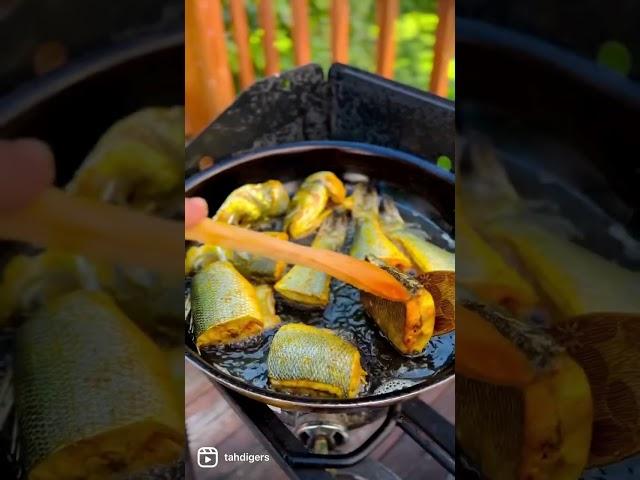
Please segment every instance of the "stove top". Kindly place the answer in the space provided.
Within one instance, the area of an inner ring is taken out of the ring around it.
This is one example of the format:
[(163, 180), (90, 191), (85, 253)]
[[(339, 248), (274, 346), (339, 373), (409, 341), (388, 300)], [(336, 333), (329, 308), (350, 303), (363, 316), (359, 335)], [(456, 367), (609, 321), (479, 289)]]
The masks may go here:
[[(363, 409), (344, 413), (323, 413), (303, 411), (287, 411), (261, 403), (225, 388), (188, 365), (187, 374), (191, 387), (186, 396), (189, 445), (192, 459), (187, 477), (196, 480), (220, 478), (249, 478), (261, 471), (259, 478), (326, 479), (401, 479), (426, 478), (447, 480), (455, 478), (454, 443), (454, 426), (422, 400), (416, 399), (388, 408)], [(220, 464), (216, 471), (200, 467), (199, 450), (207, 444), (216, 448)], [(453, 398), (453, 390), (450, 384), (451, 391), (442, 391), (436, 404), (449, 405)], [(269, 455), (268, 463), (259, 463), (252, 467), (246, 464), (250, 455), (255, 457)], [(239, 457), (244, 452), (247, 458), (228, 458), (231, 454)], [(244, 460), (245, 465), (238, 465), (239, 460)]]

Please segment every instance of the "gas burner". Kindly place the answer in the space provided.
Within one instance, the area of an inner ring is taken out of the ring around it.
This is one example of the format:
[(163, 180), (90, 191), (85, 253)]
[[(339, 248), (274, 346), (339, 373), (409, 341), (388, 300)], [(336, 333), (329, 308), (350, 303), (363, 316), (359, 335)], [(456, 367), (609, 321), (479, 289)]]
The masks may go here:
[[(268, 406), (214, 383), (230, 405), (262, 442), (291, 479), (326, 480), (339, 478), (346, 480), (394, 480), (399, 478), (385, 466), (369, 458), (370, 453), (398, 426), (403, 430), (454, 478), (455, 474), (455, 427), (421, 400), (414, 399), (386, 408), (359, 410), (343, 413), (295, 412)], [(337, 469), (330, 475), (326, 469)]]

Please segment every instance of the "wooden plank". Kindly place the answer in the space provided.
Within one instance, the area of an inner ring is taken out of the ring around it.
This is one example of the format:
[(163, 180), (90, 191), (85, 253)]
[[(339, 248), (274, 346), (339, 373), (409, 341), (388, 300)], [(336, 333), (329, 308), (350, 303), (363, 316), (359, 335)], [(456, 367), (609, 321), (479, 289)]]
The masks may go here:
[(307, 0), (291, 0), (291, 7), (293, 20), (292, 31), (295, 61), (298, 66), (310, 63), (311, 59), (311, 53), (309, 27), (309, 19), (308, 4)]
[(255, 80), (255, 76), (249, 43), (249, 29), (247, 15), (244, 0), (230, 0), (230, 11), (233, 27), (233, 35), (237, 48), (240, 84), (242, 88), (246, 88), (253, 84)]
[[(189, 125), (195, 134), (209, 123), (233, 101), (235, 94), (224, 34), (224, 24), (221, 0), (187, 0), (186, 8), (193, 10), (187, 15), (188, 19), (187, 27), (193, 30), (188, 36), (187, 50), (186, 54), (202, 73), (203, 83), (202, 88), (196, 88), (195, 98), (190, 98), (190, 104), (189, 108), (193, 108), (193, 102), (204, 100), (207, 104), (207, 117)], [(186, 79), (186, 87), (192, 87), (190, 80)], [(187, 71), (187, 76), (193, 72)]]
[(197, 26), (194, 1), (190, 0), (185, 2), (185, 133), (188, 138), (194, 135), (202, 129), (213, 115), (214, 108), (212, 100), (206, 89), (204, 66), (201, 58), (198, 54), (198, 41)]
[(434, 58), (429, 87), (430, 91), (443, 97), (447, 96), (449, 84), (448, 75), (448, 71), (450, 63), (454, 56), (455, 44), (455, 0), (438, 0), (438, 25), (436, 31), (436, 36), (434, 50)]
[(276, 34), (276, 18), (272, 0), (259, 0), (258, 7), (258, 13), (260, 26), (264, 31), (263, 42), (263, 46), (265, 58), (265, 75), (272, 75), (279, 72), (279, 57), (278, 52), (275, 46)]
[(378, 52), (377, 65), (377, 73), (387, 78), (393, 78), (394, 74), (395, 50), (396, 50), (395, 41), (395, 21), (399, 12), (399, 0), (380, 0), (378, 6), (378, 17), (379, 34), (377, 52)]
[(350, 9), (349, 0), (332, 0), (331, 7), (331, 31), (332, 35), (331, 39), (332, 57), (332, 61), (346, 64), (349, 60), (349, 21)]

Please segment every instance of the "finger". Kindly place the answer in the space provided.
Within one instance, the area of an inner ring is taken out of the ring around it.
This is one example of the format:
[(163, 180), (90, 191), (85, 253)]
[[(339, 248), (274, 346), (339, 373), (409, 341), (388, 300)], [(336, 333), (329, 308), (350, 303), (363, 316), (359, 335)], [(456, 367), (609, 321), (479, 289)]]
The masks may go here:
[(208, 213), (208, 206), (205, 200), (201, 198), (197, 197), (191, 198), (185, 198), (185, 229), (193, 226), (200, 222), (203, 219), (207, 217)]
[(25, 207), (39, 195), (44, 189), (53, 184), (55, 173), (53, 153), (47, 145), (37, 139), (21, 139), (12, 141), (0, 140), (0, 210), (13, 210)]

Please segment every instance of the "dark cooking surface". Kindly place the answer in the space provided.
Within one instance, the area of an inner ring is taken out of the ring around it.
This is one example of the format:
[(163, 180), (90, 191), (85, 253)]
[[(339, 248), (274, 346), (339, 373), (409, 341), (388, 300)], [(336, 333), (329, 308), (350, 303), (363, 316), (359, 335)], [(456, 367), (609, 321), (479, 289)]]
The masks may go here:
[[(319, 327), (330, 328), (356, 345), (361, 353), (363, 366), (367, 372), (367, 385), (361, 396), (374, 394), (378, 389), (385, 391), (425, 381), (449, 367), (453, 360), (455, 341), (455, 332), (432, 338), (424, 353), (413, 357), (403, 357), (395, 351), (366, 315), (360, 302), (358, 289), (333, 279), (331, 302), (325, 310), (299, 310), (277, 296), (277, 311), (283, 322), (302, 322)], [(260, 388), (268, 388), (266, 360), (271, 341), (276, 331), (275, 329), (256, 339), (237, 345), (204, 350), (202, 355), (208, 362), (224, 369), (232, 375)], [(412, 209), (407, 203), (403, 204), (396, 190), (394, 197), (398, 202), (405, 221), (419, 223), (439, 246), (450, 249), (446, 240), (447, 234), (424, 215)], [(355, 228), (351, 221), (347, 239), (342, 251), (348, 253)], [(384, 192), (390, 190), (383, 186), (379, 191)]]
[[(387, 193), (397, 202), (405, 221), (419, 223), (437, 245), (452, 250), (453, 189), (447, 174), (434, 167), (435, 174), (431, 177), (417, 166), (387, 159), (380, 156), (368, 155), (325, 145), (324, 148), (311, 148), (303, 152), (292, 152), (259, 156), (220, 172), (208, 179), (194, 180), (192, 186), (187, 188), (187, 196), (200, 195), (208, 200), (211, 212), (215, 211), (233, 189), (243, 184), (279, 178), (293, 193), (298, 182), (314, 171), (325, 169), (333, 171), (343, 179), (345, 173), (367, 173), (382, 193)], [(277, 311), (284, 322), (297, 321), (334, 329), (357, 345), (361, 353), (364, 367), (367, 371), (367, 386), (360, 398), (377, 399), (384, 391), (406, 389), (414, 385), (419, 388), (434, 384), (453, 374), (455, 353), (455, 332), (432, 338), (424, 354), (413, 357), (403, 357), (393, 349), (364, 313), (357, 290), (334, 280), (332, 284), (332, 301), (324, 312), (300, 311), (278, 300)], [(250, 386), (264, 394), (273, 395), (267, 384), (266, 358), (273, 331), (239, 346), (229, 346), (206, 350), (201, 356), (211, 368), (229, 374), (243, 385)], [(186, 340), (189, 347), (195, 351), (192, 334), (187, 330)], [(374, 182), (381, 175), (385, 175), (386, 182)], [(388, 169), (381, 168), (382, 161), (387, 161)], [(349, 238), (342, 251), (348, 252)], [(353, 236), (353, 224), (349, 236)]]

